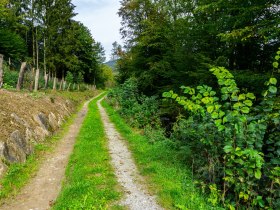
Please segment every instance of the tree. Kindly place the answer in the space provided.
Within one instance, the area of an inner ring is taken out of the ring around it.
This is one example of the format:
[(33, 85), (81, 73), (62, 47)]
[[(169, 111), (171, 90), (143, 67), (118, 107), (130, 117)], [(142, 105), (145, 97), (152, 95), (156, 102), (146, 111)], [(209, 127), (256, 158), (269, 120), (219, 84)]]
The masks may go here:
[(196, 1), (172, 0), (159, 1), (145, 0), (141, 1), (129, 0), (123, 0), (118, 14), (122, 17), (122, 26), (121, 30), (125, 43), (126, 51), (118, 63), (119, 69), (119, 81), (123, 82), (130, 77), (138, 77), (140, 90), (148, 95), (159, 93), (171, 87), (175, 88), (179, 84), (194, 85), (205, 84), (216, 86), (206, 70), (213, 65), (221, 65), (236, 70), (249, 70), (261, 73), (270, 69), (271, 56), (279, 44), (279, 3), (275, 0), (263, 1), (232, 1), (218, 0), (212, 1), (208, 0)]
[(123, 53), (122, 46), (115, 41), (112, 45), (113, 47), (111, 53), (111, 59), (112, 61), (117, 60), (120, 58)]

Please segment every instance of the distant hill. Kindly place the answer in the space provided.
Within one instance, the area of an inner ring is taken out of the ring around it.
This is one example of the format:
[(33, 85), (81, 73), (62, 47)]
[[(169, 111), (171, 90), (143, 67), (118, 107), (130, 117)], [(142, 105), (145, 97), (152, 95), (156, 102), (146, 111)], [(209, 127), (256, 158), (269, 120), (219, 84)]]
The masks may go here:
[(117, 60), (113, 60), (109, 61), (103, 64), (110, 66), (113, 70), (114, 71), (116, 71), (116, 66)]

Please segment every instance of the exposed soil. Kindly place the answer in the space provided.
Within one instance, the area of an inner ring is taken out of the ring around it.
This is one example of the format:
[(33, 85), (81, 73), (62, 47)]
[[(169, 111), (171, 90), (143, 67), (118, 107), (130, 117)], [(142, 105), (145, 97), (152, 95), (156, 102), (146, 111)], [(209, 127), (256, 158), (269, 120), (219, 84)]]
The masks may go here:
[(124, 199), (119, 204), (125, 206), (130, 209), (135, 210), (158, 210), (162, 209), (157, 203), (154, 196), (150, 195), (145, 188), (143, 184), (145, 182), (140, 175), (134, 162), (130, 152), (127, 147), (124, 141), (116, 130), (114, 126), (110, 121), (108, 116), (103, 107), (101, 105), (99, 100), (98, 105), (104, 125), (105, 130), (109, 143), (108, 142), (110, 154), (112, 158), (112, 164), (114, 168), (116, 176), (118, 181), (122, 187), (125, 193)]
[(33, 114), (43, 113), (47, 116), (51, 112), (62, 117), (69, 114), (74, 111), (74, 104), (69, 101), (71, 100), (66, 100), (61, 97), (57, 96), (48, 96), (43, 93), (37, 93), (37, 94), (18, 92), (12, 92), (4, 90), (0, 90), (0, 141), (5, 141), (10, 136), (13, 131), (18, 130), (23, 134), (25, 133), (25, 126), (17, 122), (11, 115), (13, 113), (26, 121), (31, 127), (35, 127), (37, 124), (33, 119)]
[(6, 202), (0, 209), (7, 210), (32, 210), (42, 210), (49, 209), (57, 197), (61, 189), (61, 185), (64, 175), (66, 166), (68, 162), (69, 157), (73, 149), (74, 143), (86, 114), (88, 110), (87, 106), (89, 102), (86, 102), (81, 110), (78, 114), (73, 124), (70, 126), (69, 131), (64, 137), (58, 144), (54, 152), (47, 154), (45, 160), (40, 167), (38, 172), (35, 177), (30, 180), (29, 184), (26, 185), (18, 196), (9, 201)]

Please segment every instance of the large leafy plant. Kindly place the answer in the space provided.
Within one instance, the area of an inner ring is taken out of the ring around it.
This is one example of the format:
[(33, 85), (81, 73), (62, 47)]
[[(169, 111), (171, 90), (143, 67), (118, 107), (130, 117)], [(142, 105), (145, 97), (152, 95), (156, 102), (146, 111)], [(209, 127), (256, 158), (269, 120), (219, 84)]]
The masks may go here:
[[(266, 83), (267, 88), (263, 93), (263, 99), (260, 103), (256, 103), (256, 96), (252, 93), (241, 92), (236, 83), (232, 74), (226, 69), (222, 67), (215, 67), (209, 70), (216, 76), (220, 88), (218, 94), (213, 88), (206, 85), (198, 86), (196, 88), (181, 86), (184, 96), (180, 96), (172, 91), (163, 93), (163, 97), (173, 99), (185, 109), (189, 113), (190, 117), (199, 116), (207, 123), (212, 122), (215, 126), (217, 130), (223, 138), (223, 142), (215, 142), (219, 139), (212, 138), (199, 140), (207, 147), (215, 148), (220, 151), (219, 161), (224, 165), (222, 183), (218, 183), (222, 188), (220, 197), (224, 205), (232, 209), (241, 209), (264, 208), (269, 209), (276, 208), (280, 208), (280, 195), (279, 184), (280, 170), (279, 166), (280, 150), (280, 131), (279, 127), (280, 111), (279, 98), (277, 98), (277, 79), (273, 76)], [(279, 66), (278, 61), (280, 58), (280, 51), (278, 51), (273, 66), (275, 69)]]

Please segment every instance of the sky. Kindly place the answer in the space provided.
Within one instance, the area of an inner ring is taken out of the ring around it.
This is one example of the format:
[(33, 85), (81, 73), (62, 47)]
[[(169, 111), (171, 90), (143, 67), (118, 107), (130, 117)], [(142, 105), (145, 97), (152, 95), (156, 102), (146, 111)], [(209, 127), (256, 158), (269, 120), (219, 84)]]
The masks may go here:
[(75, 11), (77, 15), (74, 19), (83, 23), (87, 27), (89, 28), (91, 32), (93, 37), (96, 41), (101, 43), (104, 48), (106, 52), (106, 60), (109, 61), (111, 52), (113, 42), (116, 41), (122, 45), (121, 36), (119, 30), (121, 26), (120, 21), (122, 20), (118, 17), (117, 13), (120, 6), (119, 0), (72, 0), (72, 3), (76, 6)]

